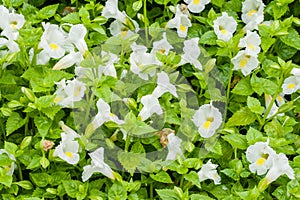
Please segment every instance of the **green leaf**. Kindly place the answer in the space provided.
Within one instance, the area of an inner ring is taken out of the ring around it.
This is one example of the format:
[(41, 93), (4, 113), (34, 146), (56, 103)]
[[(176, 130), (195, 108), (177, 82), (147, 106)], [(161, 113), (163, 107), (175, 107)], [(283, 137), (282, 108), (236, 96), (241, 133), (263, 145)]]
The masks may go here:
[(79, 17), (79, 13), (77, 12), (73, 12), (75, 13), (70, 13), (61, 19), (63, 21), (67, 23), (76, 24), (82, 23), (81, 22), (81, 21)]
[(13, 176), (9, 175), (5, 174), (6, 175), (1, 175), (0, 178), (0, 183), (8, 187), (10, 187), (12, 183), (13, 178), (11, 177)]
[(120, 152), (118, 155), (118, 159), (122, 165), (132, 176), (135, 171), (140, 162), (141, 155), (136, 153), (128, 152)]
[(201, 189), (200, 181), (199, 178), (198, 174), (194, 171), (192, 171), (188, 174), (185, 174), (184, 177), (185, 179), (195, 185), (200, 189)]
[(262, 64), (262, 67), (263, 69), (269, 77), (279, 77), (281, 73), (281, 70), (279, 64), (269, 59), (265, 59)]
[(215, 31), (208, 31), (206, 32), (201, 36), (200, 41), (199, 43), (202, 44), (212, 45), (216, 45), (217, 36), (216, 35), (214, 32)]
[(181, 199), (174, 190), (168, 189), (156, 189), (156, 191), (161, 199), (164, 200), (181, 200)]
[(20, 148), (21, 150), (27, 148), (25, 147), (29, 146), (30, 142), (31, 144), (32, 136), (27, 136), (25, 137), (24, 137), (20, 145)]
[(64, 185), (65, 190), (68, 195), (69, 196), (73, 198), (79, 199), (81, 200), (85, 198), (87, 194), (87, 189), (88, 189), (87, 185), (82, 183), (82, 182), (75, 180), (68, 180), (63, 182), (63, 187)]
[(142, 1), (140, 0), (135, 2), (132, 4), (133, 11), (134, 10), (135, 11), (139, 11), (141, 9), (142, 5)]
[(168, 173), (164, 171), (160, 171), (160, 172), (154, 175), (155, 174), (150, 174), (150, 176), (153, 180), (164, 183), (173, 183), (173, 182)]
[(4, 144), (4, 149), (8, 152), (14, 155), (16, 154), (14, 153), (18, 150), (18, 146), (16, 144), (9, 142), (5, 141)]
[(45, 137), (47, 135), (48, 131), (50, 128), (52, 124), (52, 120), (49, 119), (49, 118), (41, 116), (37, 116), (34, 118), (34, 122), (38, 130), (39, 134), (43, 137)]
[(264, 107), (262, 107), (259, 100), (253, 97), (249, 96), (248, 95), (247, 101), (247, 105), (248, 107), (253, 113), (262, 114), (264, 111), (265, 110)]
[(120, 200), (127, 199), (127, 193), (124, 187), (121, 183), (117, 182), (118, 183), (114, 183), (108, 191), (108, 200), (114, 200), (118, 199)]
[(272, 81), (264, 78), (260, 78), (255, 75), (253, 75), (250, 80), (252, 88), (257, 94), (262, 95), (263, 93), (273, 95), (277, 90), (277, 84), (276, 84)]
[(54, 5), (50, 5), (43, 8), (37, 13), (37, 16), (41, 19), (48, 19), (53, 16), (54, 16), (59, 5), (60, 4), (56, 4)]
[(246, 137), (246, 139), (249, 145), (251, 145), (257, 142), (258, 141), (259, 141), (263, 138), (263, 134), (259, 131), (251, 127), (250, 128), (247, 132)]
[(239, 175), (232, 169), (227, 169), (229, 168), (220, 171), (223, 173), (227, 176), (233, 179), (233, 180), (238, 181), (239, 179)]
[(245, 107), (243, 107), (231, 116), (226, 124), (228, 126), (242, 126), (247, 125), (252, 123), (256, 120), (256, 116), (249, 108)]
[(8, 119), (6, 123), (6, 133), (7, 137), (9, 135), (21, 127), (26, 123), (26, 119), (24, 119), (18, 114), (19, 113), (13, 112)]
[(51, 176), (46, 173), (30, 173), (30, 177), (35, 185), (39, 187), (44, 187), (48, 185), (50, 181), (51, 177)]
[(233, 147), (244, 150), (248, 147), (245, 135), (237, 134), (230, 134), (228, 135), (227, 135), (221, 137), (233, 146)]
[(242, 78), (233, 89), (232, 92), (233, 93), (238, 95), (242, 95), (247, 96), (252, 95), (254, 91), (253, 90), (250, 84), (250, 78), (248, 77), (244, 77), (246, 78)]
[(190, 199), (193, 200), (214, 200), (214, 199), (208, 196), (199, 194), (192, 194), (191, 196), (190, 194)]
[(281, 41), (287, 45), (297, 49), (298, 50), (300, 50), (300, 38), (299, 34), (295, 29), (291, 28), (290, 28), (287, 35), (281, 36), (279, 38)]
[(26, 190), (32, 190), (33, 187), (31, 182), (26, 180), (22, 181), (12, 183), (15, 184), (21, 187)]

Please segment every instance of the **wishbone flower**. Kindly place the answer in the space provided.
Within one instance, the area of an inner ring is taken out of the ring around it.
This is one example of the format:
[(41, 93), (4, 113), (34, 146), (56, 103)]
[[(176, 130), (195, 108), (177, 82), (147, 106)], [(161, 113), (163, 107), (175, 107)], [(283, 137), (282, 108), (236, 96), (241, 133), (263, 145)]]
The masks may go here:
[(168, 74), (164, 72), (161, 72), (157, 74), (157, 86), (154, 90), (152, 94), (154, 96), (157, 98), (158, 98), (164, 94), (164, 93), (168, 92), (172, 94), (173, 96), (178, 97), (177, 92), (176, 94), (176, 89), (175, 85), (171, 84), (170, 81)]
[(233, 63), (234, 67), (233, 69), (236, 70), (241, 70), (242, 74), (245, 76), (249, 75), (251, 72), (253, 70), (257, 68), (259, 64), (259, 59), (258, 61), (257, 55), (253, 55), (249, 54), (246, 50), (240, 50), (236, 56), (232, 58), (231, 62)]
[(3, 168), (7, 174), (8, 175), (12, 176), (16, 167), (15, 161), (16, 161), (15, 157), (13, 156), (15, 155), (13, 155), (5, 150), (6, 149), (0, 149), (0, 155), (2, 154), (6, 154), (9, 158), (11, 160), (11, 164), (6, 166), (2, 166), (1, 168)]
[(107, 177), (111, 179), (115, 179), (112, 169), (109, 166), (109, 165), (104, 162), (104, 149), (105, 148), (101, 147), (92, 152), (93, 153), (89, 153), (89, 155), (91, 158), (91, 164), (89, 165), (84, 166), (83, 169), (82, 178), (83, 182), (87, 181), (92, 175), (92, 174), (97, 172), (101, 173)]
[(210, 179), (214, 181), (214, 184), (221, 184), (221, 178), (218, 174), (217, 170), (215, 169), (219, 166), (217, 164), (213, 164), (210, 159), (209, 159), (207, 163), (202, 165), (202, 167), (198, 173), (198, 175), (200, 182), (201, 182), (205, 180)]
[(204, 104), (197, 110), (193, 116), (192, 120), (197, 127), (198, 127), (198, 131), (203, 138), (208, 138), (214, 135), (216, 131), (220, 126), (222, 123), (222, 115), (219, 110), (212, 105), (210, 104)]
[(251, 172), (256, 173), (259, 175), (263, 175), (264, 174), (271, 168), (272, 164), (273, 157), (277, 154), (276, 153), (272, 148), (268, 146), (268, 142), (256, 142), (255, 144), (248, 147), (246, 151), (246, 156), (247, 160), (251, 163), (249, 166)]
[(192, 65), (196, 68), (200, 70), (202, 70), (202, 64), (199, 62), (198, 57), (199, 57), (201, 52), (199, 46), (198, 41), (199, 43), (199, 38), (192, 38), (192, 39), (184, 41), (184, 47), (183, 49), (184, 53), (181, 57), (181, 61), (180, 64), (182, 65), (188, 63)]
[(188, 9), (193, 13), (198, 13), (202, 12), (205, 8), (205, 4), (206, 5), (210, 3), (210, 0), (184, 0), (185, 3), (188, 4)]
[(218, 39), (226, 41), (230, 40), (233, 36), (233, 33), (236, 31), (237, 23), (233, 17), (229, 16), (228, 15), (226, 12), (222, 12), (222, 16), (218, 17), (215, 21), (214, 19), (214, 31), (217, 36)]
[(243, 22), (246, 24), (245, 29), (248, 30), (258, 29), (258, 24), (262, 23), (264, 19), (264, 13), (263, 13), (265, 5), (264, 4), (262, 0), (245, 0), (242, 4), (242, 15), (241, 17)]
[(260, 52), (260, 48), (259, 45), (261, 44), (261, 40), (259, 35), (255, 32), (251, 32), (248, 30), (247, 29), (247, 33), (245, 37), (241, 39), (238, 46), (240, 47), (244, 47), (247, 49), (245, 49), (247, 53), (252, 55), (256, 55)]
[(177, 155), (179, 155), (183, 156), (183, 153), (180, 147), (182, 140), (183, 139), (181, 139), (173, 133), (171, 133), (167, 136), (168, 140), (167, 146), (168, 150), (168, 153), (166, 159), (167, 160), (175, 160)]
[(163, 111), (159, 103), (158, 98), (151, 94), (149, 95), (144, 96), (141, 98), (141, 102), (143, 105), (143, 107), (140, 112), (139, 115), (142, 119), (143, 121), (149, 118), (152, 114), (156, 113), (156, 114), (160, 115), (164, 112)]
[(67, 40), (74, 44), (81, 54), (82, 55), (84, 55), (87, 50), (88, 52), (88, 48), (86, 43), (84, 39), (87, 33), (87, 31), (84, 25), (82, 24), (78, 24), (76, 25), (72, 25), (68, 34)]

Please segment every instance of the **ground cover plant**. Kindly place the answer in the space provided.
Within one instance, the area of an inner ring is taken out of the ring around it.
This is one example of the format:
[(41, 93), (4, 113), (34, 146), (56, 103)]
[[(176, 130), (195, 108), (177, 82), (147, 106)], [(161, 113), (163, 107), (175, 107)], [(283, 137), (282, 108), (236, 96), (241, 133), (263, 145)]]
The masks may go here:
[(259, 0), (143, 0), (109, 1), (77, 0), (48, 1), (42, 0), (0, 0), (0, 138), (0, 187), (1, 199), (131, 199), (189, 199), (196, 200), (225, 199), (300, 199), (300, 117), (300, 102), (299, 98), (300, 80), (300, 40), (299, 31), (300, 0), (263, 1)]

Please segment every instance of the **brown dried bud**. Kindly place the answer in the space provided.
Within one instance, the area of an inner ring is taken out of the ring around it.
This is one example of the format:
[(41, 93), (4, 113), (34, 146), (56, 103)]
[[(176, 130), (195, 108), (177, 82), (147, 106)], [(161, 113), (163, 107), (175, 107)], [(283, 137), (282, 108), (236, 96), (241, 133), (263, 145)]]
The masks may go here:
[(53, 145), (54, 147), (54, 142), (49, 140), (45, 140), (42, 142), (44, 151), (48, 151), (48, 150), (52, 149)]
[(172, 133), (176, 134), (175, 133), (175, 131), (169, 128), (165, 128), (160, 131), (155, 133), (160, 136), (160, 142), (163, 148), (165, 148), (166, 147), (168, 143), (168, 139), (167, 136)]

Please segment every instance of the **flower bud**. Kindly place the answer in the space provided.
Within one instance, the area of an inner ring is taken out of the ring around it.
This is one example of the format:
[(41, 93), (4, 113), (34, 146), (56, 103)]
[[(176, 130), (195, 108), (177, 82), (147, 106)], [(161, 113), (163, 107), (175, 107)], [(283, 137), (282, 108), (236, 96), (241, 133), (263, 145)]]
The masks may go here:
[(22, 91), (30, 101), (34, 102), (35, 100), (35, 96), (33, 92), (31, 92), (33, 91), (28, 88), (22, 87), (21, 89)]

